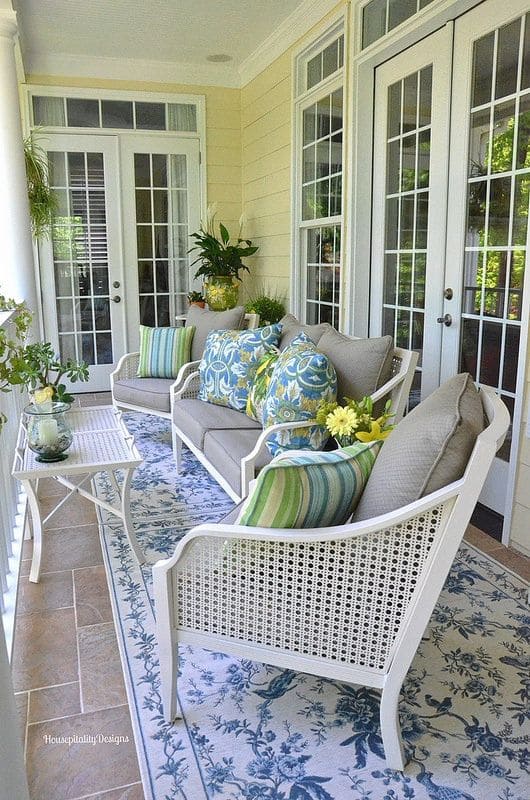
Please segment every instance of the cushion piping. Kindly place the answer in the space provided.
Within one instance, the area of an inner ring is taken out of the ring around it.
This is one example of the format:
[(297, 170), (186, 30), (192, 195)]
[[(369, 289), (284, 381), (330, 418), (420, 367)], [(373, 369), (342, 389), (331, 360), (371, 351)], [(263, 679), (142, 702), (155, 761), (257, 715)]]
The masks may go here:
[(464, 382), (457, 400), (457, 405), (458, 417), (452, 427), (449, 435), (446, 435), (444, 445), (441, 449), (438, 455), (427, 474), (425, 479), (421, 486), (421, 490), (418, 499), (424, 496), (424, 493), (427, 486), (435, 469), (445, 453), (448, 445), (462, 421), (462, 418), (460, 408), (460, 404), (463, 396), (468, 387), (469, 377)]

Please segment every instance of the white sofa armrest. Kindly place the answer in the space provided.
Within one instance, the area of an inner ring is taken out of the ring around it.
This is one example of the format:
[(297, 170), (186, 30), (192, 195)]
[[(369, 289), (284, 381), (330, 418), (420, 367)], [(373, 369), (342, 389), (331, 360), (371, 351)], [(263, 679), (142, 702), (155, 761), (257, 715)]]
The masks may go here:
[(181, 399), (196, 398), (199, 387), (199, 373), (198, 371), (199, 361), (194, 361), (187, 364), (182, 367), (176, 380), (172, 387), (172, 407), (174, 402)]
[(114, 381), (136, 377), (139, 361), (140, 353), (138, 351), (125, 354), (119, 359), (115, 369), (110, 375), (111, 381), (111, 388)]
[(256, 466), (257, 461), (260, 455), (265, 452), (267, 441), (275, 434), (282, 431), (289, 431), (316, 425), (317, 423), (315, 419), (307, 419), (292, 422), (278, 423), (270, 426), (263, 430), (258, 439), (254, 448), (246, 457), (241, 460), (241, 497), (243, 498), (248, 495), (249, 488), (251, 481), (255, 478)]

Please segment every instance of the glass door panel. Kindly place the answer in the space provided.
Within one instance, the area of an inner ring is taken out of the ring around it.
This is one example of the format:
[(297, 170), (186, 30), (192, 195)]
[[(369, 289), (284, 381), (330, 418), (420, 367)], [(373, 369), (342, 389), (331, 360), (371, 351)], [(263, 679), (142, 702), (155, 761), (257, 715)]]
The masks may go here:
[[(470, 372), (478, 385), (494, 386), (510, 410), (513, 428), (517, 431), (521, 417), (521, 378), (518, 368), (528, 321), (528, 301), (524, 299), (527, 252), (530, 181), (530, 90), (527, 77), (530, 73), (530, 58), (525, 44), (530, 32), (530, 17), (525, 3), (515, 0), (508, 9), (489, 3), (465, 15), (456, 23), (454, 74), (461, 77), (455, 84), (453, 99), (452, 168), (450, 174), (450, 194), (459, 200), (448, 208), (448, 226), (455, 234), (447, 243), (447, 281), (455, 286), (460, 304), (460, 326), (455, 326), (453, 341), (444, 342), (443, 370), (447, 375), (458, 369)], [(480, 501), (501, 515), (509, 514), (515, 469), (517, 437), (510, 433), (495, 460)], [(461, 76), (470, 69), (470, 91), (466, 92)]]
[(198, 145), (197, 140), (185, 140), (177, 142), (135, 136), (122, 141), (122, 160), (124, 179), (123, 192), (126, 261), (128, 277), (128, 308), (130, 315), (130, 336), (133, 349), (138, 340), (138, 323), (152, 327), (175, 325), (175, 318), (186, 312), (187, 304), (186, 294), (191, 287), (188, 251), (190, 234), (198, 229), (200, 223)]
[(58, 135), (47, 137), (50, 185), (57, 202), (50, 239), (41, 246), (41, 280), (44, 300), (46, 337), (55, 344), (61, 360), (85, 361), (90, 367), (90, 381), (74, 387), (83, 391), (108, 390), (111, 366), (123, 353), (123, 316), (117, 300), (119, 294), (111, 293), (111, 284), (121, 282), (118, 266), (120, 262), (118, 216), (116, 212), (117, 186), (116, 142), (109, 139)]
[(446, 186), (446, 178), (433, 155), (447, 153), (448, 134), (446, 109), (449, 95), (448, 66), (448, 31), (443, 30), (433, 35), (427, 46), (422, 42), (378, 68), (376, 72), (376, 100), (374, 178), (374, 217), (372, 251), (371, 335), (390, 334), (398, 346), (419, 351), (419, 361), (410, 396), (410, 407), (414, 406), (438, 385), (442, 331), (436, 322), (443, 304), (443, 253)]

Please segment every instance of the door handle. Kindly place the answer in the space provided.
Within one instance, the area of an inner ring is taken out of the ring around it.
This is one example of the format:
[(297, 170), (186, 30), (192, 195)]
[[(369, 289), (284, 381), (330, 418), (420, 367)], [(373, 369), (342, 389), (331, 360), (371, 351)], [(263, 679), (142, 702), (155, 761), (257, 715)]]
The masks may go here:
[(443, 324), (448, 327), (451, 326), (452, 322), (452, 316), (448, 313), (447, 312), (444, 316), (440, 317), (437, 318), (437, 323)]
[(116, 295), (111, 298), (113, 302), (117, 303), (121, 302), (121, 297), (118, 295)]
[(112, 285), (113, 285), (114, 288), (119, 288), (120, 286), (120, 282), (116, 280), (117, 281), (114, 281)]

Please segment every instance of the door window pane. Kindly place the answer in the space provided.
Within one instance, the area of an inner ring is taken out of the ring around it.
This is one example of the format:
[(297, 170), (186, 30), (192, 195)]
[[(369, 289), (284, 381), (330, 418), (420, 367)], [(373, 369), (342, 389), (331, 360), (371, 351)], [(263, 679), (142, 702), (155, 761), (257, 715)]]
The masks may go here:
[(431, 140), (431, 99), (432, 67), (429, 65), (391, 85), (387, 93), (387, 158), (386, 169), (385, 236), (383, 316), (383, 331), (393, 336), (397, 345), (417, 350), (420, 356), (416, 388), (421, 387), (421, 361), (424, 325), (425, 281), (430, 176)]
[(109, 128), (131, 129), (134, 127), (133, 110), (133, 103), (129, 101), (101, 100), (102, 126)]
[(185, 309), (185, 301), (189, 286), (187, 252), (189, 248), (187, 170), (186, 157), (181, 154), (174, 155), (158, 154), (135, 154), (137, 257), (137, 267), (141, 324), (163, 326), (174, 324), (176, 315)]
[[(104, 169), (103, 154), (95, 152), (52, 152), (50, 162), (54, 165), (50, 172), (51, 189), (55, 178), (66, 183), (60, 214), (56, 213), (52, 227), (52, 237), (58, 333), (61, 360), (72, 358), (85, 361), (89, 364), (112, 363), (113, 357), (110, 334), (110, 309), (105, 191), (100, 186), (100, 181), (104, 182)], [(105, 347), (101, 354), (105, 361), (100, 361), (100, 351), (95, 340), (95, 331), (108, 330)]]
[(100, 127), (99, 110), (99, 101), (95, 100), (67, 98), (66, 102), (67, 112), (68, 127)]
[(164, 103), (149, 103), (135, 102), (136, 124), (136, 128), (144, 130), (166, 130), (165, 109)]
[[(517, 373), (522, 313), (521, 303), (524, 282), (530, 179), (530, 165), (527, 154), (530, 135), (530, 102), (527, 95), (521, 95), (517, 83), (520, 74), (524, 87), (529, 65), (519, 63), (522, 17), (475, 42), (473, 54), (474, 86), (472, 104), (482, 106), (477, 112), (470, 108), (470, 137), (467, 226), (463, 296), (463, 314), (460, 348), (460, 367), (468, 370), (479, 384), (490, 385), (497, 389), (509, 407), (513, 408)], [(509, 446), (501, 450), (500, 457), (509, 460)], [(525, 45), (522, 58), (527, 62), (529, 54)]]

